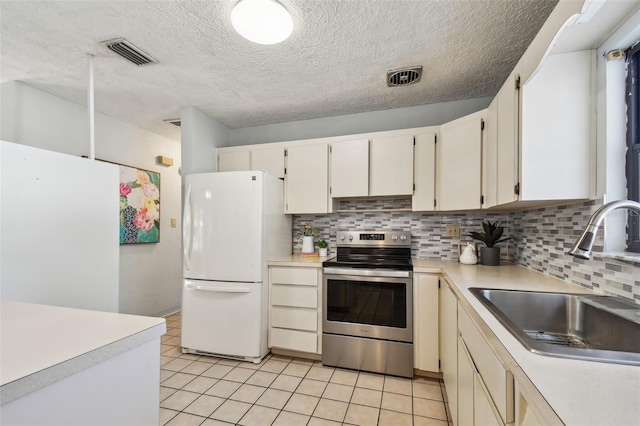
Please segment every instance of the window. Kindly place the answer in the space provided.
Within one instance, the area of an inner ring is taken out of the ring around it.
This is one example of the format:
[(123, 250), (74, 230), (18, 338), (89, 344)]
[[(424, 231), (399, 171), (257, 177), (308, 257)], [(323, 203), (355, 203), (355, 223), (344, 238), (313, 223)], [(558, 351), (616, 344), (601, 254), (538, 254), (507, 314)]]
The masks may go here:
[[(627, 110), (627, 145), (626, 162), (627, 196), (629, 200), (640, 201), (640, 85), (638, 79), (640, 75), (640, 43), (637, 43), (626, 52), (627, 64), (626, 98)], [(633, 213), (629, 213), (627, 221), (627, 250), (633, 252), (640, 252), (640, 215)]]

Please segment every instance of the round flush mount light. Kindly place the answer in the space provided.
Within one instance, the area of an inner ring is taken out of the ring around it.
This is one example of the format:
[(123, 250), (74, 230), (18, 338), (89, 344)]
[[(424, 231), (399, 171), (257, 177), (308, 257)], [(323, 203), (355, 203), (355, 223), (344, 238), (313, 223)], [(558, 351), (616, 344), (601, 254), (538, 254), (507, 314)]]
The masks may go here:
[(288, 38), (292, 32), (293, 28), (293, 21), (291, 16), (284, 6), (274, 0), (240, 0), (233, 9), (231, 15), (231, 21), (234, 28), (241, 36), (255, 43), (267, 45), (280, 43)]

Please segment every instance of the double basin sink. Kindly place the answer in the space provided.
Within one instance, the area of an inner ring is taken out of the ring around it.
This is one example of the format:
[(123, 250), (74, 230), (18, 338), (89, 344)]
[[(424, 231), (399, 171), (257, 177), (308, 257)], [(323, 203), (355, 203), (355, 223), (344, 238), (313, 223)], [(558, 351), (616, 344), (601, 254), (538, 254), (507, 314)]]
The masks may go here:
[(561, 357), (623, 364), (640, 365), (640, 306), (612, 296), (564, 293), (552, 293), (529, 291), (470, 288), (470, 290), (508, 330), (515, 337), (530, 351), (538, 354)]

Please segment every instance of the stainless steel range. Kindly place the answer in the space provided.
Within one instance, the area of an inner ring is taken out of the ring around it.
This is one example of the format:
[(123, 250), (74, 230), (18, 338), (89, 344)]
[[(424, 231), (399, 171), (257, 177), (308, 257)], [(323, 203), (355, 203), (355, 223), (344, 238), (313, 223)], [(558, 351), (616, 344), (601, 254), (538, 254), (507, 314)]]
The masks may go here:
[(380, 232), (337, 232), (337, 258), (323, 263), (324, 278), (323, 283), (323, 320), (322, 363), (328, 365), (413, 378), (413, 276), (411, 258), (411, 232), (384, 231)]

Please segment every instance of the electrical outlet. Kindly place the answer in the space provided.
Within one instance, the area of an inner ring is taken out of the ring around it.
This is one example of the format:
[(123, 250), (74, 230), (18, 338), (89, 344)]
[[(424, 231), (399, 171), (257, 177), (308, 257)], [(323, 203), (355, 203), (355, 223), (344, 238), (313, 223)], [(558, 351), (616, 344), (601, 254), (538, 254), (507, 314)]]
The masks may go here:
[(175, 227), (177, 226), (177, 222), (176, 218), (171, 218), (170, 225), (171, 223), (171, 227)]
[(446, 225), (446, 236), (451, 237), (459, 237), (460, 235), (460, 226), (458, 225)]

